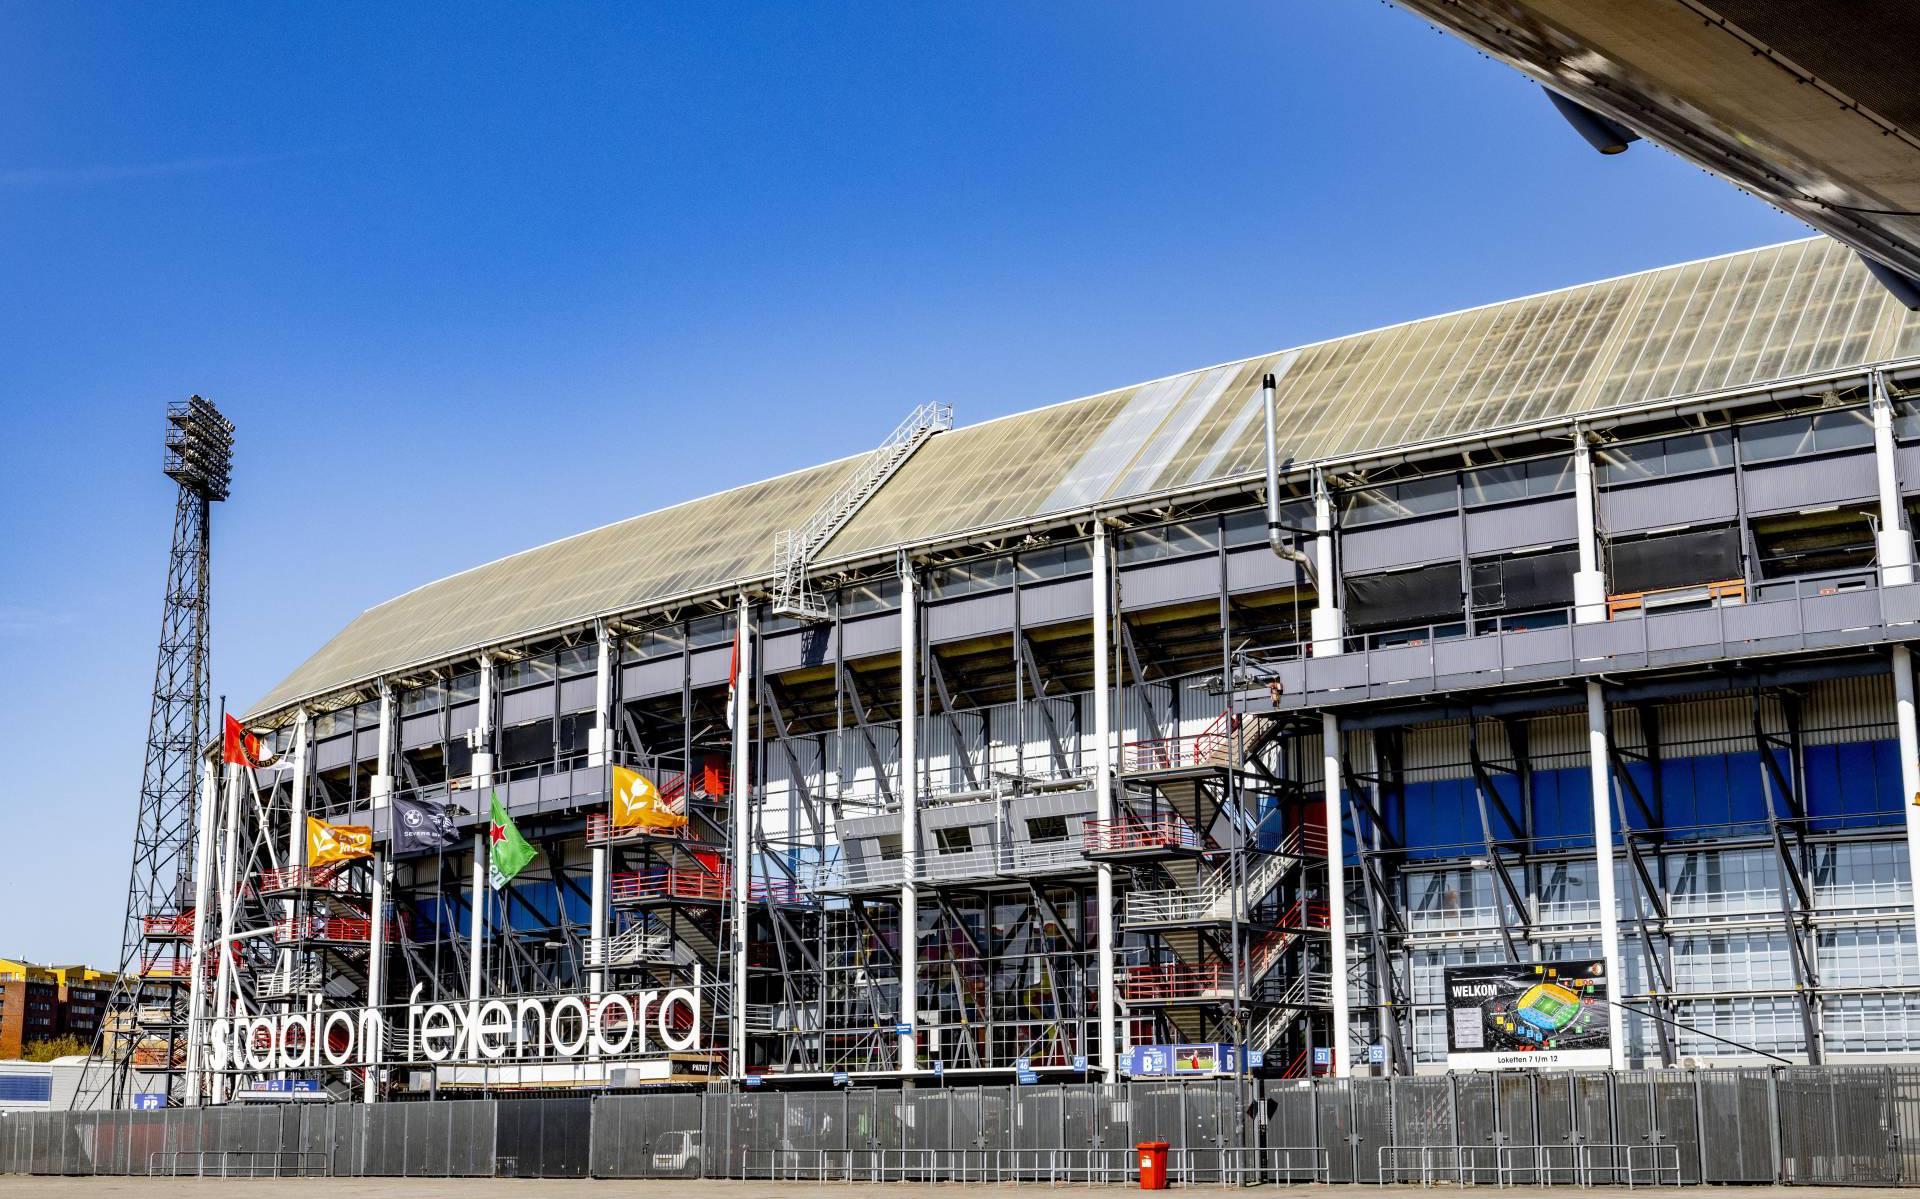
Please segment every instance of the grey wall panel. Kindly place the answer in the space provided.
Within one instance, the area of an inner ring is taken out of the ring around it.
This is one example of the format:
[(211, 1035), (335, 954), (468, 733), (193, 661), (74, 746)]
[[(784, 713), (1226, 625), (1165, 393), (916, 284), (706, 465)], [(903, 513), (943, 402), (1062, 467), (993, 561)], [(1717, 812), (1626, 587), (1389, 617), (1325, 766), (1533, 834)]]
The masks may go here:
[(1896, 468), (1901, 490), (1905, 494), (1920, 493), (1920, 445), (1901, 445), (1896, 447)]
[(832, 662), (835, 654), (832, 625), (822, 624), (808, 628), (788, 631), (767, 637), (763, 643), (764, 667), (768, 672), (777, 672)]
[(567, 713), (590, 710), (594, 707), (597, 679), (590, 675), (565, 680), (560, 683), (560, 712)]
[(1012, 628), (1014, 603), (1012, 593), (1008, 592), (926, 605), (925, 618), (928, 638), (935, 643), (949, 641)]
[(323, 771), (340, 767), (351, 761), (351, 735), (331, 738), (316, 744), (314, 754), (315, 769)]
[(1876, 466), (1872, 452), (1860, 452), (1801, 461), (1791, 460), (1747, 468), (1742, 479), (1749, 512), (1790, 510), (1874, 498), (1877, 493)]
[(1683, 523), (1696, 524), (1730, 520), (1738, 514), (1735, 482), (1730, 471), (1714, 474), (1604, 489), (1599, 492), (1598, 517), (1603, 531), (1614, 534), (1664, 527)]
[(899, 617), (896, 612), (842, 622), (840, 629), (844, 657), (854, 659), (884, 653), (897, 652), (899, 645)]
[(1227, 574), (1229, 591), (1234, 593), (1292, 587), (1296, 585), (1298, 571), (1295, 564), (1274, 554), (1268, 546), (1261, 546), (1228, 552)]
[(430, 712), (415, 716), (404, 718), (401, 723), (401, 748), (408, 749), (440, 741), (441, 717), (440, 712)]
[(502, 695), (500, 703), (500, 721), (503, 726), (509, 726), (533, 720), (552, 717), (554, 709), (553, 687), (549, 685), (531, 688)]
[(477, 703), (468, 703), (452, 707), (449, 713), (449, 736), (456, 736), (477, 727), (478, 707)]
[(684, 669), (682, 656), (676, 655), (666, 658), (643, 661), (622, 668), (621, 695), (626, 699), (678, 692), (681, 688)]
[(1569, 495), (1469, 511), (1466, 515), (1466, 537), (1468, 553), (1476, 555), (1496, 553), (1528, 547), (1573, 543), (1577, 538), (1576, 502)]
[(1220, 585), (1220, 566), (1217, 556), (1202, 557), (1119, 570), (1121, 608), (1131, 610), (1217, 596)]
[(690, 655), (689, 671), (693, 686), (706, 686), (726, 682), (733, 651), (730, 645), (696, 651)]
[(1022, 587), (1020, 597), (1022, 623), (1027, 627), (1036, 627), (1047, 624), (1090, 617), (1092, 610), (1092, 585), (1090, 579), (1071, 579)]
[(1364, 527), (1342, 532), (1340, 541), (1342, 571), (1352, 572), (1391, 568), (1457, 559), (1461, 553), (1462, 537), (1459, 517), (1453, 513), (1433, 517), (1404, 521), (1389, 525)]
[(943, 805), (925, 809), (919, 813), (922, 831), (930, 831), (935, 829), (963, 827), (992, 829), (998, 822), (997, 805), (991, 802)]
[(378, 729), (362, 729), (356, 735), (356, 749), (359, 759), (363, 761), (375, 759), (378, 755), (379, 745)]

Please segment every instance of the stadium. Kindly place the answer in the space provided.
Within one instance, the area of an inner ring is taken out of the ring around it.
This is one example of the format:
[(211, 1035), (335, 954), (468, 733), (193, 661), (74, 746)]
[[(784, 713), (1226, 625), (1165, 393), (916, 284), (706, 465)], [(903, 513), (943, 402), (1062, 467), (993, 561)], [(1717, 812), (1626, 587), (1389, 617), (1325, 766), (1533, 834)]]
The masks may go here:
[[(1443, 970), (1468, 964), (1600, 961), (1613, 985), (1611, 1066), (1884, 1060), (1915, 1052), (1914, 794), (1912, 507), (1920, 490), (1920, 326), (1842, 246), (1818, 238), (1667, 268), (1272, 353), (966, 427), (929, 405), (866, 453), (591, 531), (429, 584), (364, 612), (244, 714), (256, 745), (202, 793), (201, 838), (227, 840), (194, 908), (150, 920), (158, 973), (182, 979), (181, 1017), (222, 1030), (202, 1039), (167, 1030), (194, 1099), (216, 1101), (265, 1076), (310, 1076), (343, 1096), (734, 1081), (791, 1088), (1118, 1080), (1164, 1074), (1279, 1077), (1444, 1071), (1448, 1056)], [(505, 885), (487, 875), (508, 834), (532, 852)], [(314, 837), (369, 828), (361, 852)]]

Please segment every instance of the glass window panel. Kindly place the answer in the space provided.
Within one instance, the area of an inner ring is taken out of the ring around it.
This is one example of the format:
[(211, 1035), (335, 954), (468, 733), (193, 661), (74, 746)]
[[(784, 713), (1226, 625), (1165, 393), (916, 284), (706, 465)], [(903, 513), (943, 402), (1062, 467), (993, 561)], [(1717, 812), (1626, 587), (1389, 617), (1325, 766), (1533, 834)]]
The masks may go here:
[(848, 585), (841, 590), (838, 611), (843, 618), (897, 609), (900, 605), (900, 581), (896, 576)]
[(1091, 542), (1080, 541), (1022, 551), (1016, 560), (1021, 581), (1066, 577), (1090, 572), (1091, 568)]
[(1116, 557), (1120, 564), (1135, 564), (1206, 552), (1215, 546), (1219, 533), (1218, 518), (1204, 517), (1192, 521), (1176, 523), (1132, 531), (1120, 537)]
[(1457, 487), (1454, 474), (1448, 474), (1348, 490), (1342, 493), (1341, 502), (1345, 523), (1362, 524), (1424, 515), (1453, 510), (1457, 502)]
[(559, 677), (570, 678), (586, 674), (596, 674), (598, 667), (598, 648), (593, 643), (568, 648), (560, 652), (559, 661)]

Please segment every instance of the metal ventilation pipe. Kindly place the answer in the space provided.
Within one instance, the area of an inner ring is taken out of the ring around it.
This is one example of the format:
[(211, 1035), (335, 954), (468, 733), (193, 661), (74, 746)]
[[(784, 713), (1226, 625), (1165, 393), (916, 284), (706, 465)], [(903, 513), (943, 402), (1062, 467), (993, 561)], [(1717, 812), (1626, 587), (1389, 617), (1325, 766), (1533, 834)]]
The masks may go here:
[(1296, 562), (1310, 579), (1314, 576), (1313, 565), (1310, 556), (1297, 548), (1293, 540), (1286, 536), (1280, 513), (1279, 480), (1275, 403), (1276, 381), (1274, 374), (1269, 372), (1264, 375), (1262, 390), (1266, 460), (1267, 520), (1269, 546), (1277, 556)]

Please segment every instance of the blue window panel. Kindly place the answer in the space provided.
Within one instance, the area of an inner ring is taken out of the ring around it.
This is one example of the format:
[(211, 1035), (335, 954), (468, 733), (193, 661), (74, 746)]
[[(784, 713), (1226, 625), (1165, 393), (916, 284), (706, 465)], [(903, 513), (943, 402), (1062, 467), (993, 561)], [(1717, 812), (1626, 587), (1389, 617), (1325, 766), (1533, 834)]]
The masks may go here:
[(1817, 830), (1898, 824), (1904, 821), (1897, 744), (1890, 740), (1807, 747), (1805, 751), (1808, 811)]
[(0, 1074), (0, 1101), (20, 1103), (50, 1103), (52, 1096), (52, 1073), (48, 1072), (31, 1074)]

